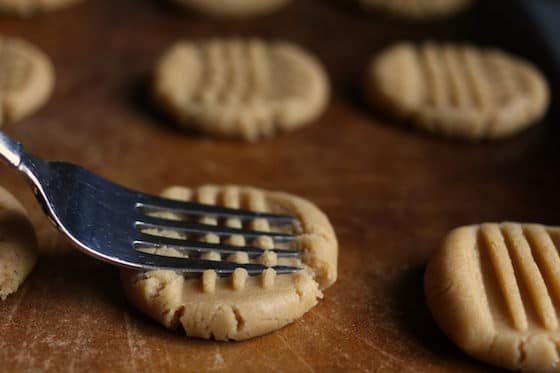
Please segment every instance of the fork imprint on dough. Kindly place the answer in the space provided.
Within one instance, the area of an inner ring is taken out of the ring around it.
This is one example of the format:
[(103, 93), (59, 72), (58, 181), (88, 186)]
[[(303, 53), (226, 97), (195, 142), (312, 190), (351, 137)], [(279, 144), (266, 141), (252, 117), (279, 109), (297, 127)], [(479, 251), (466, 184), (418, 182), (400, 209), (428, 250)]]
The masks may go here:
[(468, 6), (473, 0), (359, 0), (363, 7), (378, 9), (396, 15), (411, 19), (422, 20), (444, 17), (459, 12)]
[[(455, 259), (448, 259), (446, 270), (439, 268), (443, 263), (432, 264), (426, 275), (426, 289), (430, 307), (441, 327), (462, 347), (474, 356), (486, 361), (509, 368), (535, 370), (560, 370), (559, 348), (560, 344), (560, 329), (558, 320), (560, 308), (560, 257), (558, 251), (560, 240), (560, 228), (553, 228), (535, 224), (504, 223), (500, 224), (487, 223), (479, 226), (463, 227), (451, 233), (437, 261), (446, 256), (456, 256), (456, 265), (449, 265)], [(462, 313), (453, 315), (454, 309), (445, 310), (445, 304), (466, 307)], [(457, 274), (448, 276), (437, 276), (436, 273), (450, 273), (460, 265), (467, 267)], [(462, 331), (470, 328), (472, 333), (464, 335)], [(466, 305), (473, 301), (477, 306)], [(441, 281), (441, 285), (436, 285), (436, 281)], [(438, 305), (444, 308), (437, 311)], [(460, 289), (461, 285), (468, 290)]]
[(225, 105), (233, 103), (242, 104), (249, 104), (262, 98), (265, 94), (268, 81), (269, 67), (265, 47), (262, 42), (243, 42), (239, 40), (233, 40), (225, 42), (214, 40), (202, 46), (199, 52), (204, 70), (200, 84), (194, 95), (195, 100), (203, 101), (207, 104)]
[[(220, 188), (213, 186), (203, 186), (197, 189), (187, 191), (181, 196), (184, 200), (213, 205), (219, 205), (231, 208), (243, 208), (256, 211), (271, 212), (265, 200), (263, 193), (255, 190), (242, 192), (236, 187), (227, 187)], [(229, 244), (236, 246), (243, 246), (250, 245), (266, 249), (274, 249), (274, 243), (271, 237), (262, 236), (248, 242), (243, 236), (239, 235), (226, 236), (222, 237), (214, 234), (207, 234), (201, 237), (188, 237), (184, 234), (175, 232), (168, 232), (161, 230), (147, 229), (151, 234), (155, 234), (168, 236), (173, 234), (181, 238), (197, 239), (204, 242)], [(247, 253), (239, 252), (222, 257), (219, 252), (211, 251), (200, 255), (201, 258), (211, 260), (224, 260), (236, 263), (257, 263), (271, 266), (276, 265), (301, 265), (301, 261), (297, 259), (285, 258), (278, 258), (275, 252), (267, 251), (255, 258), (250, 258)], [(265, 219), (256, 219), (243, 223), (239, 218), (230, 218), (220, 221), (213, 217), (204, 216), (197, 219), (198, 223), (214, 225), (220, 224), (231, 228), (244, 228), (244, 223), (247, 228), (264, 232), (271, 232), (270, 223)], [(209, 270), (204, 272), (201, 278), (203, 291), (211, 293), (216, 289), (214, 283), (218, 278), (214, 271)], [(235, 271), (231, 278), (232, 287), (237, 290), (244, 289), (248, 272), (240, 269)], [(261, 274), (261, 286), (266, 288), (272, 286), (276, 272), (271, 269)], [(180, 219), (182, 217), (169, 213), (154, 213), (159, 216), (176, 219)], [(193, 255), (190, 251), (179, 254), (185, 256)]]
[[(301, 253), (300, 257), (283, 257), (270, 250), (259, 256), (216, 254), (213, 260), (249, 261), (266, 264), (295, 265), (304, 269), (295, 273), (280, 275), (270, 267), (257, 276), (249, 276), (246, 270), (239, 268), (229, 277), (219, 277), (214, 270), (207, 270), (199, 277), (191, 277), (172, 271), (159, 270), (147, 271), (135, 271), (123, 269), (121, 273), (126, 296), (133, 304), (168, 328), (174, 329), (182, 327), (188, 336), (222, 340), (242, 340), (265, 334), (278, 329), (294, 321), (314, 306), (323, 295), (322, 290), (331, 285), (337, 278), (337, 240), (328, 218), (313, 204), (296, 196), (281, 192), (274, 192), (249, 187), (208, 185), (192, 189), (181, 187), (168, 188), (162, 195), (168, 198), (193, 201), (278, 214), (286, 214), (297, 217), (298, 223), (291, 226), (273, 224), (263, 219), (248, 220), (230, 219), (216, 219), (209, 217), (170, 215), (164, 217), (171, 219), (195, 219), (204, 223), (248, 228), (263, 231), (296, 232), (297, 239), (286, 244), (294, 247), (283, 246), (268, 237), (252, 239), (234, 236), (209, 236), (188, 238), (242, 245), (260, 246), (265, 249), (298, 249)], [(181, 255), (181, 252), (160, 248), (159, 255)], [(166, 235), (177, 232), (160, 231), (159, 234)]]
[(427, 130), (453, 136), (472, 138), (497, 138), (513, 134), (527, 127), (544, 115), (548, 105), (549, 96), (546, 82), (540, 72), (526, 62), (509, 54), (493, 49), (482, 50), (472, 46), (428, 43), (418, 46), (402, 43), (391, 48), (375, 59), (370, 68), (367, 85), (369, 95), (373, 103), (402, 117), (409, 118), (419, 126)]
[[(194, 43), (188, 42), (178, 43), (162, 58), (156, 71), (155, 88), (156, 99), (185, 125), (193, 125), (204, 131), (222, 135), (239, 136), (249, 140), (272, 135), (279, 130), (286, 130), (300, 126), (318, 116), (325, 106), (328, 94), (328, 85), (325, 73), (319, 63), (301, 49), (286, 43), (267, 43), (257, 39), (215, 39), (204, 42)], [(182, 79), (185, 87), (179, 86)]]

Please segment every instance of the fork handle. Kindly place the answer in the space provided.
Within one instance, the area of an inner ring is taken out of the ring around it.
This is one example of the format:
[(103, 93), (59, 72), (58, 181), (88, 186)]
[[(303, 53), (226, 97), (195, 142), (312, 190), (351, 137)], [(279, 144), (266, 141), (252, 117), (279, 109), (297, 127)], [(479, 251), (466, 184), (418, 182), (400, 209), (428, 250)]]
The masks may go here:
[(7, 164), (16, 168), (20, 166), (21, 162), (21, 158), (23, 150), (23, 146), (19, 143), (15, 141), (0, 131), (0, 158)]

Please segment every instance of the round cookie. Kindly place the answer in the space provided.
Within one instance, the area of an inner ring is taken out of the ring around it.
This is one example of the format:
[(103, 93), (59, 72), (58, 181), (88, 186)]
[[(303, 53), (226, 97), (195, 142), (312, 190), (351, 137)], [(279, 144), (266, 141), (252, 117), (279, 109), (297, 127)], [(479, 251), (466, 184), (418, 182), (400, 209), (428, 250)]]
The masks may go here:
[(46, 102), (52, 91), (54, 84), (54, 74), (52, 65), (48, 57), (41, 51), (33, 45), (19, 38), (0, 36), (0, 124), (16, 121), (35, 111)]
[(7, 191), (0, 187), (0, 299), (4, 300), (9, 295), (15, 292), (31, 271), (35, 265), (37, 254), (37, 244), (33, 227), (22, 205)]
[(291, 0), (173, 0), (178, 4), (198, 12), (214, 16), (237, 18), (242, 18), (260, 15), (270, 13), (278, 9), (287, 4)]
[[(213, 260), (226, 260), (240, 263), (253, 262), (269, 265), (288, 265), (303, 266), (305, 270), (292, 274), (278, 275), (270, 268), (258, 276), (248, 277), (245, 270), (237, 269), (232, 276), (219, 278), (214, 271), (207, 271), (200, 277), (186, 277), (173, 271), (158, 270), (152, 271), (137, 271), (123, 269), (121, 273), (125, 292), (130, 301), (141, 310), (169, 328), (175, 329), (182, 326), (188, 336), (220, 340), (242, 340), (272, 332), (294, 321), (314, 306), (322, 296), (321, 290), (331, 285), (337, 278), (337, 241), (333, 230), (326, 216), (310, 202), (285, 193), (265, 191), (249, 187), (227, 186), (205, 186), (195, 189), (176, 187), (170, 188), (163, 193), (165, 197), (212, 204), (292, 215), (299, 219), (298, 227), (284, 227), (297, 230), (298, 236), (293, 246), (302, 252), (301, 259), (277, 257), (271, 250), (256, 258), (248, 258), (246, 254), (235, 254), (226, 258), (215, 252), (202, 254), (202, 258)], [(240, 236), (227, 237), (224, 242), (235, 245), (255, 245), (267, 249), (273, 248), (274, 244), (270, 238), (261, 237), (254, 242), (247, 242)], [(259, 219), (248, 224), (252, 229), (265, 230), (271, 229), (267, 221)], [(173, 249), (151, 249), (165, 255), (184, 255)], [(229, 226), (241, 227), (241, 220), (229, 219), (224, 223)], [(218, 236), (208, 235), (202, 239), (209, 242), (220, 242)], [(217, 224), (215, 219), (203, 218), (202, 223)], [(170, 232), (152, 231), (151, 234), (170, 235)]]
[(156, 67), (153, 88), (156, 101), (181, 124), (214, 135), (241, 138), (250, 141), (263, 137), (269, 137), (278, 132), (290, 131), (307, 124), (319, 116), (326, 106), (329, 95), (329, 83), (325, 72), (319, 62), (301, 48), (286, 42), (266, 42), (256, 39), (215, 39), (201, 42), (178, 42), (164, 53)]
[(15, 14), (21, 16), (30, 16), (37, 13), (41, 13), (58, 9), (79, 1), (80, 0), (0, 0), (0, 13), (4, 13)]
[(377, 10), (408, 19), (420, 21), (446, 17), (453, 15), (461, 11), (471, 4), (472, 0), (358, 0), (362, 7), (366, 9), (372, 9)]
[(439, 251), (430, 260), (425, 275), (425, 292), (427, 303), (437, 324), (466, 353), (486, 362), (509, 369), (544, 372), (560, 370), (560, 357), (559, 353), (560, 335), (559, 311), (560, 307), (560, 228), (533, 224), (505, 223), (500, 224), (486, 223), (486, 224), (457, 228), (448, 235)]
[(428, 131), (445, 135), (470, 139), (501, 138), (513, 135), (535, 123), (545, 114), (549, 103), (549, 93), (547, 84), (542, 74), (531, 64), (510, 54), (494, 49), (482, 49), (467, 45), (439, 44), (429, 42), (420, 45), (401, 43), (387, 49), (372, 59), (368, 69), (365, 84), (367, 97), (371, 104), (388, 113), (401, 119), (409, 120), (417, 126)]

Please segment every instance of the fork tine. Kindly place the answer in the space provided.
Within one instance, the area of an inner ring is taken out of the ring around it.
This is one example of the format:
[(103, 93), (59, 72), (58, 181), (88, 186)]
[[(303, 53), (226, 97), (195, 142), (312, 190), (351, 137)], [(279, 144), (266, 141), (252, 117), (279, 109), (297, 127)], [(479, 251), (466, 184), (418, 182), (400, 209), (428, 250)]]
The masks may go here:
[(259, 264), (240, 264), (231, 262), (203, 260), (186, 258), (172, 257), (136, 251), (135, 261), (142, 264), (139, 268), (167, 269), (185, 273), (195, 273), (199, 274), (207, 270), (214, 270), (221, 275), (231, 275), (235, 269), (240, 268), (246, 269), (250, 275), (254, 275), (262, 273), (265, 269), (272, 268), (279, 274), (287, 274), (297, 272), (303, 269), (299, 267), (283, 266), (276, 266), (270, 267)]
[(185, 201), (181, 201), (140, 193), (138, 193), (137, 198), (138, 202), (136, 206), (138, 208), (156, 211), (167, 211), (175, 213), (191, 215), (210, 216), (220, 218), (237, 218), (242, 220), (265, 219), (276, 224), (289, 224), (297, 222), (297, 218), (287, 215), (266, 213), (241, 209), (235, 209), (218, 206)]
[(255, 238), (263, 236), (269, 237), (276, 241), (292, 241), (296, 238), (294, 235), (280, 232), (270, 232), (250, 230), (239, 228), (234, 228), (217, 225), (213, 225), (174, 220), (143, 215), (137, 218), (136, 224), (137, 228), (154, 228), (172, 230), (188, 233), (203, 234), (211, 233), (220, 236), (240, 235), (249, 238)]
[(213, 251), (228, 254), (232, 254), (238, 252), (244, 252), (251, 256), (258, 256), (268, 251), (276, 253), (278, 257), (299, 257), (301, 252), (297, 250), (271, 249), (264, 249), (256, 247), (246, 246), (239, 246), (224, 244), (220, 243), (220, 244), (171, 238), (167, 237), (153, 235), (144, 233), (140, 233), (138, 237), (134, 242), (135, 247), (170, 247), (184, 251), (207, 252)]

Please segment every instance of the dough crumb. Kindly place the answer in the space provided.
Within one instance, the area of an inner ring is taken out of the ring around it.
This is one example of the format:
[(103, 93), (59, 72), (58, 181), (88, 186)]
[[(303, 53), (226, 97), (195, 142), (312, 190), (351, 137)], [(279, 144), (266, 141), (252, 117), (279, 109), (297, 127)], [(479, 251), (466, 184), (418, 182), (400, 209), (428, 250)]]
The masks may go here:
[(261, 286), (266, 289), (270, 288), (274, 285), (274, 281), (276, 276), (276, 272), (273, 268), (269, 268), (262, 272), (261, 277)]
[(215, 291), (216, 284), (217, 274), (214, 270), (207, 270), (203, 273), (202, 278), (202, 283), (203, 291), (206, 293), (214, 293)]
[(232, 277), (232, 285), (235, 290), (242, 290), (246, 287), (245, 286), (248, 276), (248, 271), (242, 268), (238, 268), (234, 270)]

